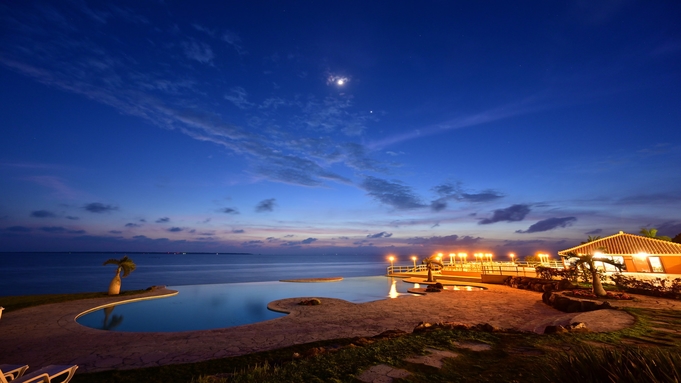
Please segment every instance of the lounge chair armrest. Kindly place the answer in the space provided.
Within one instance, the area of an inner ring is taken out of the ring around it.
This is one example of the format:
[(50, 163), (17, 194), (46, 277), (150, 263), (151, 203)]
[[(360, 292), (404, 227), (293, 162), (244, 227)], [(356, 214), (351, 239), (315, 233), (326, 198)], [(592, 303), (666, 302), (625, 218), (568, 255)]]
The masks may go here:
[(49, 365), (34, 372), (35, 373), (41, 373), (48, 374), (49, 378), (48, 382), (56, 378), (65, 374), (68, 374), (65, 379), (61, 380), (62, 383), (66, 383), (70, 381), (75, 373), (75, 372), (78, 367), (77, 365)]
[(16, 379), (11, 380), (10, 383), (50, 383), (50, 376), (46, 373), (41, 373), (38, 371), (30, 373)]

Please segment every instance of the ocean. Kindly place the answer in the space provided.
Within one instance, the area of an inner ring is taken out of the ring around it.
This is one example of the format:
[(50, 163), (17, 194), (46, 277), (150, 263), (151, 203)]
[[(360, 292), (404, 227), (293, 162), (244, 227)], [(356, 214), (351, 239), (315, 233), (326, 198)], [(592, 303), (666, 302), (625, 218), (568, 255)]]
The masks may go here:
[(274, 281), (286, 279), (342, 276), (347, 277), (384, 275), (389, 264), (383, 255), (261, 255), (257, 254), (141, 253), (0, 253), (0, 296), (48, 294), (107, 291), (109, 283), (115, 274), (115, 265), (102, 265), (109, 258), (121, 259), (126, 254), (137, 264), (136, 270), (122, 280), (122, 290), (144, 289), (156, 285), (175, 286), (205, 284)]

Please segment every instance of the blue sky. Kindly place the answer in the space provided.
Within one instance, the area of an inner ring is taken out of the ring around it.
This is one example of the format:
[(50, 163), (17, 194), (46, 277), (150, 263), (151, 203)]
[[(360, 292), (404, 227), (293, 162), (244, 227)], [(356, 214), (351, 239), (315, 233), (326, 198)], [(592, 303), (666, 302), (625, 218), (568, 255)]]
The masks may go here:
[(681, 232), (681, 32), (681, 4), (674, 2), (617, 1), (521, 2), (240, 2), (99, 2), (77, 0), (60, 2), (20, 1), (0, 4), (0, 177), (3, 193), (0, 202), (0, 251), (184, 251), (335, 254), (364, 253), (424, 254), (455, 251), (530, 254), (556, 251), (576, 245), (587, 236), (639, 231), (641, 227), (658, 227), (661, 234), (673, 236)]

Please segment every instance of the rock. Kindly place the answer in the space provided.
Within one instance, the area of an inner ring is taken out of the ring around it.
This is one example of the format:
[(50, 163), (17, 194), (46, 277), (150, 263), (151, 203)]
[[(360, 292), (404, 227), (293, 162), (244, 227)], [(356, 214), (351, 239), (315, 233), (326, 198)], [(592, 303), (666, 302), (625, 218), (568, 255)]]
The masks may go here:
[(577, 286), (573, 284), (573, 283), (566, 279), (559, 281), (558, 282), (556, 288), (557, 291), (568, 290), (575, 289)]
[(551, 325), (545, 327), (544, 334), (550, 334), (565, 333), (569, 331), (564, 327), (559, 325), (558, 325)]
[(544, 284), (542, 287), (543, 292), (550, 292), (554, 290), (555, 290), (554, 285), (552, 284)]
[(316, 356), (322, 354), (326, 352), (326, 349), (323, 347), (318, 347), (320, 348), (315, 347), (306, 351), (304, 354), (305, 357), (311, 357)]
[(319, 299), (315, 298), (307, 300), (303, 300), (297, 304), (299, 305), (303, 305), (310, 306), (317, 305), (321, 305), (321, 301)]
[(585, 323), (581, 322), (575, 322), (571, 324), (566, 328), (571, 332), (588, 332), (590, 331), (587, 327)]
[(425, 322), (421, 322), (414, 328), (413, 332), (421, 332), (429, 330), (432, 325), (429, 323)]
[(480, 331), (487, 332), (497, 332), (500, 330), (499, 329), (487, 323), (482, 323), (484, 324), (480, 324), (473, 326), (472, 330), (473, 329)]
[(441, 290), (445, 288), (444, 287), (442, 283), (438, 282), (434, 284), (434, 287)]
[(441, 292), (442, 290), (433, 285), (429, 285), (425, 290), (427, 292)]

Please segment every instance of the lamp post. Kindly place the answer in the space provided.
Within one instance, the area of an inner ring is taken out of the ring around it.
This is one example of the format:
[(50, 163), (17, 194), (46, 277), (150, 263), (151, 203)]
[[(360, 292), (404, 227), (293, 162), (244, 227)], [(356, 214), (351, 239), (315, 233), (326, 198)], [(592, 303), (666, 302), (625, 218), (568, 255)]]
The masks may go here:
[(515, 258), (515, 254), (514, 253), (510, 253), (511, 263), (515, 263), (514, 258)]
[(453, 262), (452, 260), (455, 255), (454, 253), (450, 253), (449, 255), (450, 259), (450, 266), (453, 266)]
[(416, 261), (417, 257), (416, 256), (412, 256), (411, 258), (413, 262), (414, 266), (414, 272), (418, 271), (416, 269)]
[(389, 259), (389, 260), (391, 264), (391, 274), (395, 273), (394, 272), (394, 260), (395, 260), (394, 256), (390, 256)]

